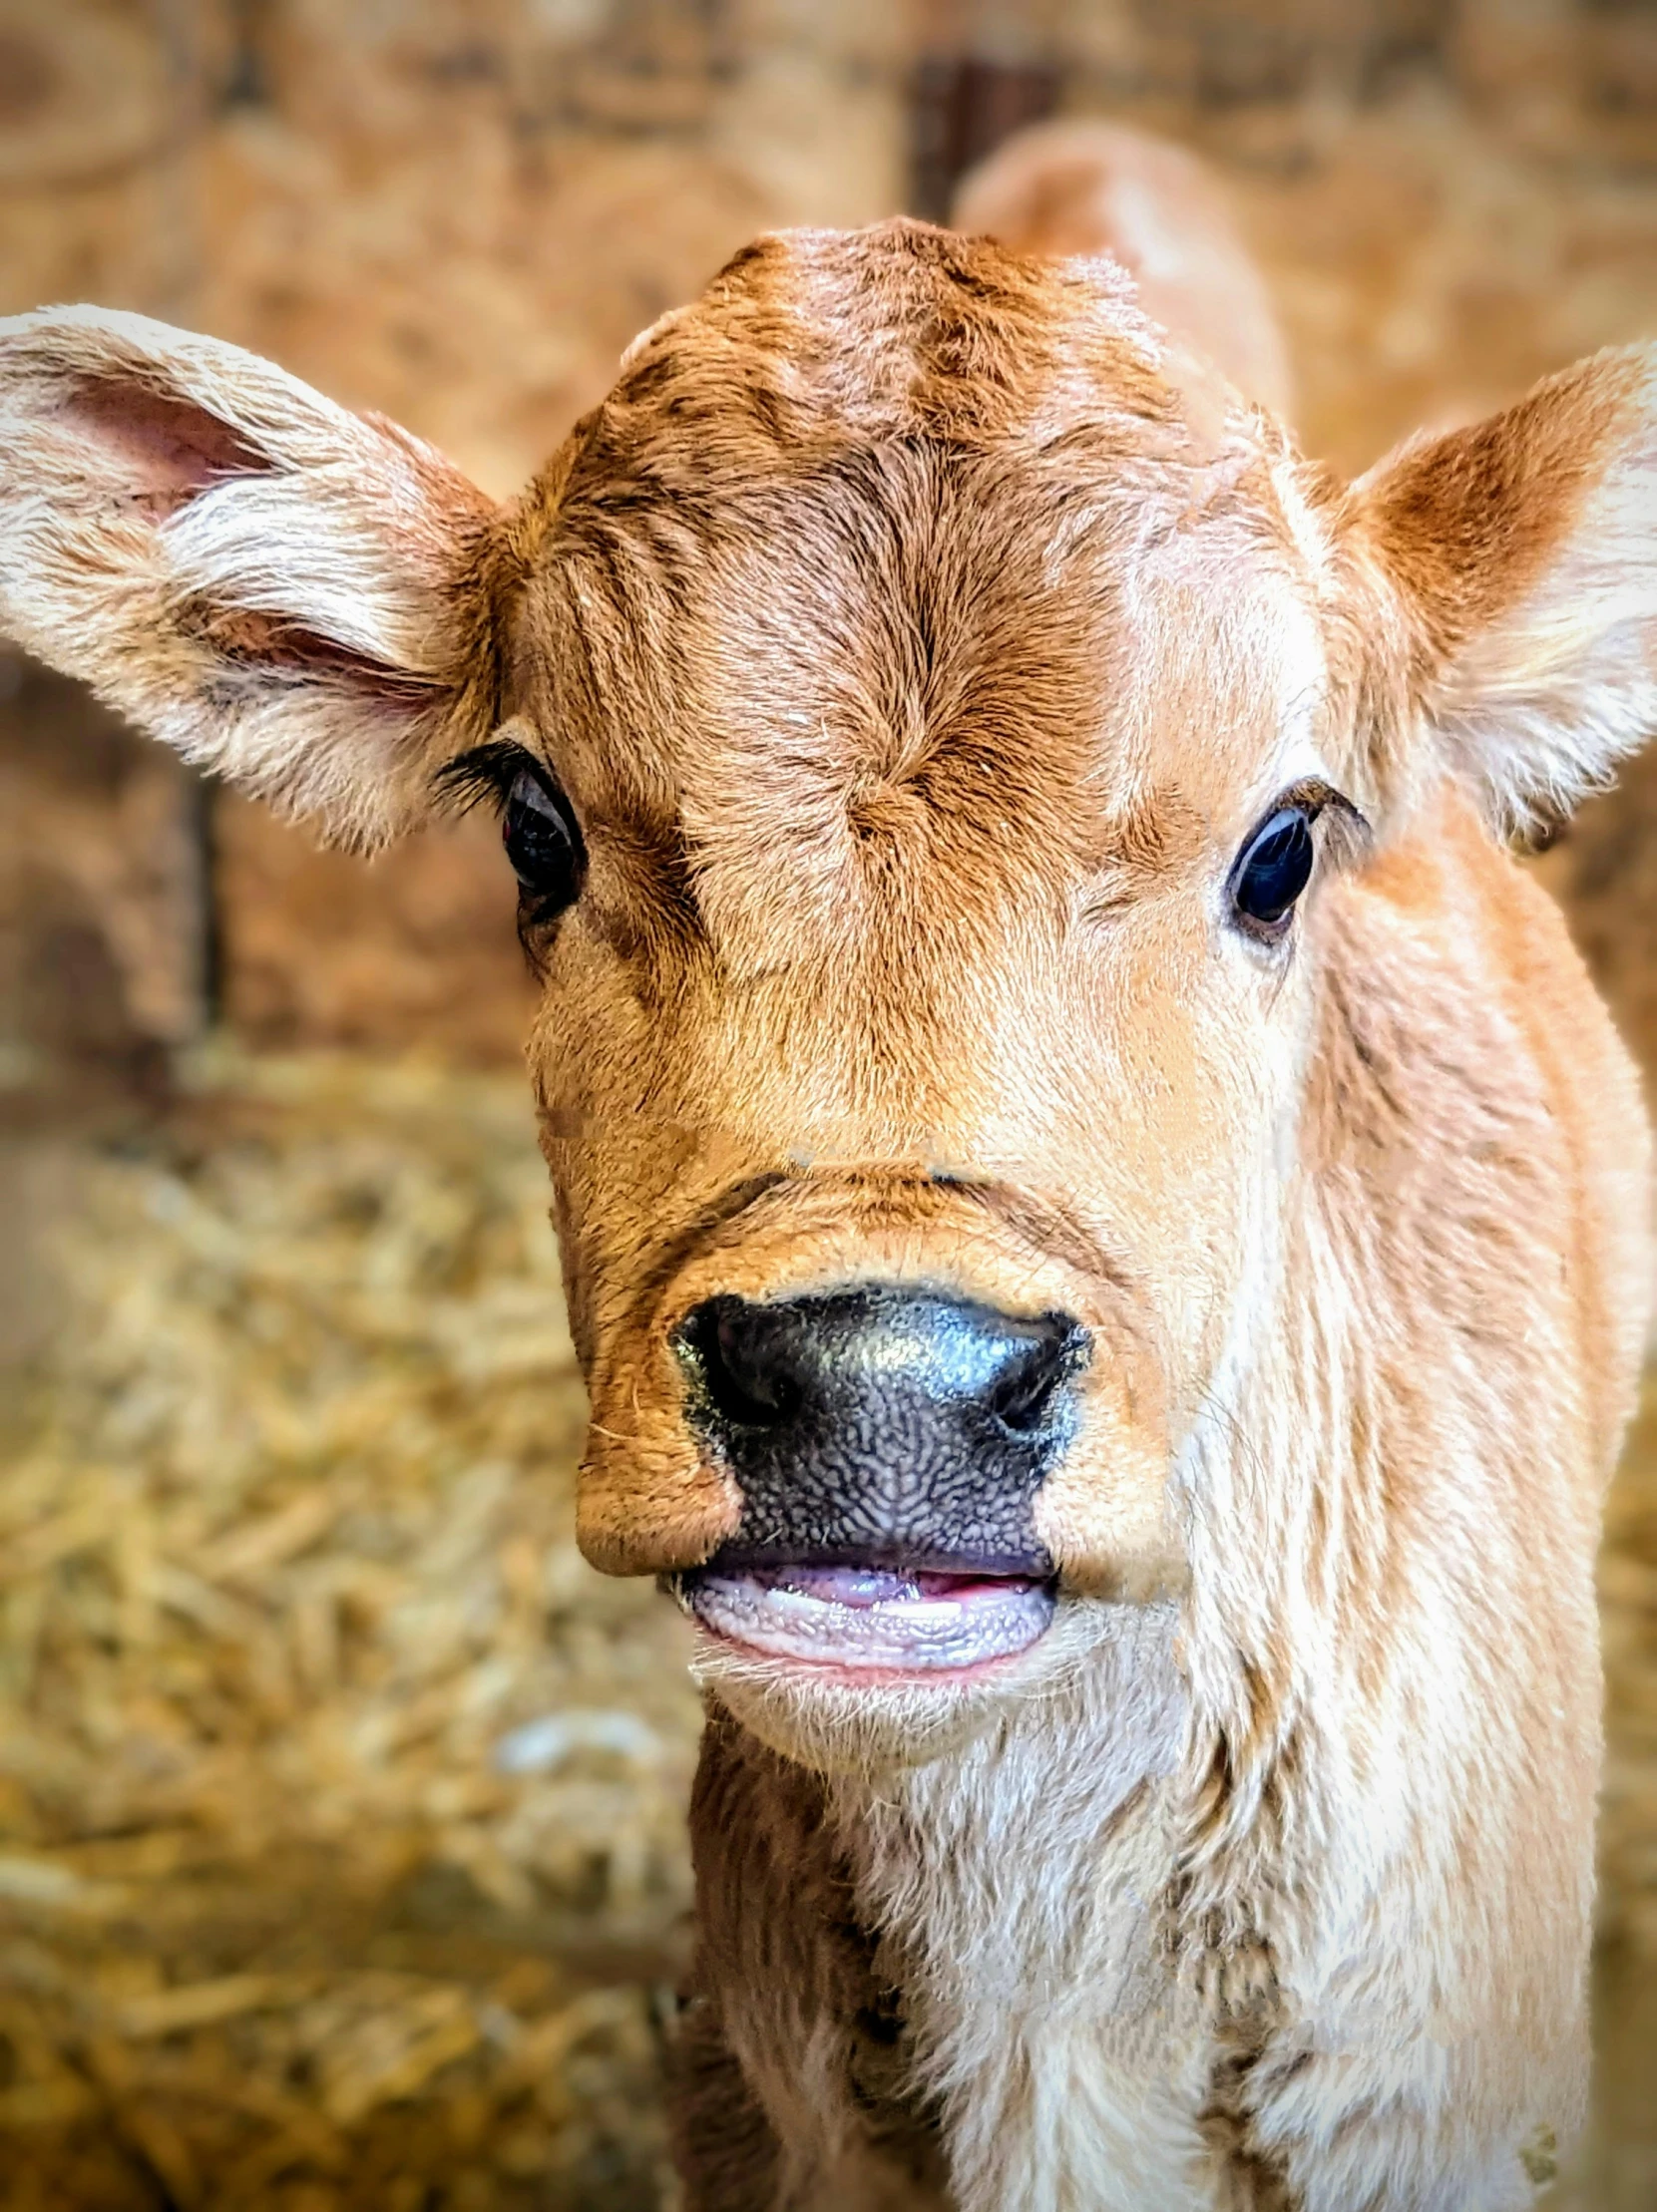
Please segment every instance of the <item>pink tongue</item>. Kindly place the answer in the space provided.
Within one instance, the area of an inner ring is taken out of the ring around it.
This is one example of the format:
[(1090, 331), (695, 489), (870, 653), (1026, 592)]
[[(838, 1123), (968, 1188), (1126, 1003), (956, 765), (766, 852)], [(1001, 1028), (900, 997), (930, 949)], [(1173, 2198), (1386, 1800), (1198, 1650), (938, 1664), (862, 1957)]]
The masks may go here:
[(852, 1608), (867, 1608), (880, 1603), (960, 1596), (975, 1585), (975, 1577), (924, 1572), (904, 1575), (855, 1566), (792, 1566), (754, 1576), (757, 1583)]

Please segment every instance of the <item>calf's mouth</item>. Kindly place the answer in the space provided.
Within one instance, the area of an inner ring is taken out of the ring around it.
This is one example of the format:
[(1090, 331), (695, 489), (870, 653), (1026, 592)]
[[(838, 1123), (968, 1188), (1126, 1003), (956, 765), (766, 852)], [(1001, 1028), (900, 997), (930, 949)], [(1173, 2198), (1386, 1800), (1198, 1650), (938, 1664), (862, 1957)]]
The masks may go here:
[(670, 1578), (670, 1587), (703, 1631), (737, 1654), (785, 1668), (822, 1668), (869, 1677), (941, 1680), (992, 1668), (1028, 1651), (1050, 1627), (1056, 1604), (1053, 1562), (1035, 1527), (1035, 1496), (1076, 1424), (1075, 1381), (1088, 1358), (1088, 1333), (1063, 1313), (1019, 1316), (925, 1288), (878, 1283), (772, 1302), (716, 1296), (690, 1311), (676, 1333), (690, 1422), (710, 1456), (729, 1472), (742, 1499), (738, 1527), (708, 1562)]
[(961, 1567), (958, 1571), (892, 1569), (860, 1564), (715, 1563), (671, 1578), (674, 1593), (703, 1631), (757, 1659), (890, 1679), (895, 1676), (944, 1677), (976, 1672), (1017, 1658), (1039, 1640), (1051, 1624), (1057, 1598), (1053, 1578)]

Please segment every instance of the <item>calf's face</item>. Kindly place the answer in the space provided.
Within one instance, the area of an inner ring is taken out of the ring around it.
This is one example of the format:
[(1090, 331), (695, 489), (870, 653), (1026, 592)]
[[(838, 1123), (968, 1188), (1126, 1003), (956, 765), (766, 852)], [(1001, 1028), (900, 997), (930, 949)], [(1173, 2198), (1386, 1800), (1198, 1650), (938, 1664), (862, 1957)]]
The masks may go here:
[[(767, 240), (631, 349), (619, 384), (519, 504), (496, 514), (416, 441), (338, 410), (233, 350), (116, 317), (31, 318), (0, 346), (15, 458), (0, 519), (0, 608), (13, 629), (200, 756), (366, 841), (457, 794), (498, 802), (544, 999), (529, 1050), (593, 1424), (577, 1509), (583, 1549), (608, 1571), (663, 1575), (695, 1616), (718, 1694), (787, 1748), (813, 1756), (924, 1755), (1070, 1665), (1133, 1605), (1179, 1596), (1188, 1554), (1171, 1472), (1296, 1285), (1283, 1198), (1305, 1148), (1309, 1060), (1340, 879), (1458, 775), (1510, 811), (1593, 772), (1650, 717), (1649, 613), (1592, 543), (1651, 444), (1647, 366), (1615, 356), (1344, 493), (1295, 460), (1281, 433), (1166, 349), (1104, 265), (1042, 266), (914, 225)], [(1598, 718), (1590, 745), (1571, 703), (1591, 679)]]
[[(876, 452), (831, 421), (814, 452), (737, 390), (718, 424), (732, 454), (723, 482), (693, 451), (670, 482), (650, 481), (626, 414), (704, 391), (723, 370), (682, 322), (644, 348), (563, 485), (518, 614), (515, 753), (481, 764), (505, 790), (545, 1008), (531, 1046), (573, 1310), (592, 1385), (592, 1441), (581, 1483), (582, 1541), (600, 1564), (680, 1577), (713, 1661), (739, 1695), (746, 1667), (772, 1706), (854, 1686), (864, 1726), (884, 1687), (938, 1709), (975, 1708), (1045, 1671), (1072, 1646), (1051, 1635), (1057, 1600), (1144, 1600), (1179, 1588), (1183, 1545), (1168, 1512), (1168, 1469), (1270, 1252), (1275, 1177), (1294, 1144), (1307, 997), (1297, 963), (1294, 892), (1358, 848), (1359, 813), (1338, 789), (1314, 583), (1256, 450), (1192, 458), (1188, 428), (1146, 394), (1143, 415), (1105, 386), (1097, 421), (1044, 452), (1024, 424), (957, 454), (902, 443), (903, 415)], [(544, 808), (563, 823), (540, 913)], [(1119, 340), (1114, 365), (1131, 404), (1144, 371)]]

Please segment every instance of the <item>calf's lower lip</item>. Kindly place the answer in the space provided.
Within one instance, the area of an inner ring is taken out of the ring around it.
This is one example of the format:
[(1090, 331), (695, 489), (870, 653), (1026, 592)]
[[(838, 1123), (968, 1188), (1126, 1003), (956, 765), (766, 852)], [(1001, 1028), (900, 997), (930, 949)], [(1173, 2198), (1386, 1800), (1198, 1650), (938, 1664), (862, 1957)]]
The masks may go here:
[(965, 1573), (903, 1572), (852, 1565), (785, 1565), (746, 1569), (700, 1569), (679, 1577), (679, 1593), (703, 1629), (759, 1658), (888, 1675), (929, 1675), (960, 1672), (1016, 1656), (1036, 1643), (1050, 1625), (1055, 1604), (1052, 1584), (1036, 1578)]

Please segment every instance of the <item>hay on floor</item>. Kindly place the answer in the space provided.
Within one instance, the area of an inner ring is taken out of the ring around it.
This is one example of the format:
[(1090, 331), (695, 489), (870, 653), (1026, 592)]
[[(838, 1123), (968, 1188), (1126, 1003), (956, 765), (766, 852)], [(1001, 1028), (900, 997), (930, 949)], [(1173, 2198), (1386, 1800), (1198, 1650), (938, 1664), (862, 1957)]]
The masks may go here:
[(572, 1485), (586, 1408), (565, 1329), (546, 1192), (522, 1081), (320, 1064), (242, 1066), (209, 1081), (164, 1127), (73, 1148), (72, 1200), (53, 1234), (68, 1317), (27, 1387), (20, 1442), (0, 1480), (0, 2164), (9, 2211), (177, 2206), (319, 2212), (349, 2207), (645, 2206), (660, 2195), (656, 2012), (678, 1962), (688, 1884), (681, 1821), (698, 1719), (677, 1619), (647, 1587), (605, 1582), (572, 1546)]
[(1601, 1633), (1606, 1672), (1606, 1759), (1599, 1824), (1599, 1921), (1603, 1933), (1649, 1961), (1657, 1961), (1657, 1369), (1653, 1370), (1608, 1497), (1599, 1571)]

